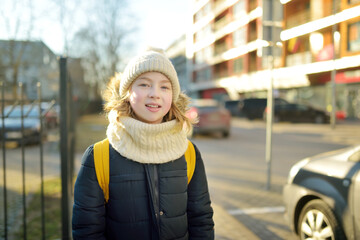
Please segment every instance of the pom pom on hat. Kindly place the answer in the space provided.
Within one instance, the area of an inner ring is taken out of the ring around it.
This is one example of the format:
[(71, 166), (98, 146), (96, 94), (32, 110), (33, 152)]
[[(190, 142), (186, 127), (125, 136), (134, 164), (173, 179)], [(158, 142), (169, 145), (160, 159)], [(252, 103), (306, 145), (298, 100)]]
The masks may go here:
[(158, 72), (164, 74), (170, 81), (172, 86), (173, 102), (176, 102), (179, 96), (180, 92), (180, 87), (176, 71), (173, 65), (166, 55), (164, 51), (161, 49), (150, 48), (143, 53), (130, 60), (123, 73), (120, 83), (119, 92), (120, 96), (124, 96), (127, 91), (130, 87), (134, 80), (142, 74), (148, 72)]

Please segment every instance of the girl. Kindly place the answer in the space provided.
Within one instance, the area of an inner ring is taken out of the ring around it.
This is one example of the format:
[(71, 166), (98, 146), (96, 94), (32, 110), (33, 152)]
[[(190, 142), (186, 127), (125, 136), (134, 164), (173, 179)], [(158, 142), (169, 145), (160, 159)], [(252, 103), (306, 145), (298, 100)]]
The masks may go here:
[(148, 50), (130, 61), (121, 77), (117, 76), (112, 79), (105, 94), (106, 105), (105, 110), (108, 114), (109, 123), (106, 134), (109, 141), (110, 169), (109, 198), (108, 203), (104, 204), (104, 194), (98, 183), (94, 167), (93, 145), (88, 148), (83, 155), (82, 164), (75, 184), (72, 226), (74, 239), (129, 239), (133, 240), (162, 239), (214, 239), (214, 231), (213, 212), (209, 195), (206, 176), (202, 159), (199, 151), (195, 145), (196, 163), (193, 177), (188, 185), (187, 180), (187, 167), (184, 154), (188, 146), (187, 132), (191, 130), (192, 124), (185, 114), (189, 100), (180, 90), (177, 74), (170, 60), (160, 50)]

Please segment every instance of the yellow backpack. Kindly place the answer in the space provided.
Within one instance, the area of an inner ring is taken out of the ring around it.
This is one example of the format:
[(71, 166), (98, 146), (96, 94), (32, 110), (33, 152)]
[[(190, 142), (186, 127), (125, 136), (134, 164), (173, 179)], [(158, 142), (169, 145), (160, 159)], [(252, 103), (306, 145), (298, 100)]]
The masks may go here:
[[(99, 185), (103, 189), (104, 197), (107, 204), (109, 197), (109, 187), (108, 187), (110, 175), (109, 172), (109, 141), (107, 138), (94, 144), (94, 161), (96, 174)], [(188, 147), (185, 153), (185, 158), (187, 163), (187, 167), (188, 183), (189, 184), (193, 175), (195, 168), (196, 159), (196, 155), (194, 147), (192, 143), (188, 140)]]

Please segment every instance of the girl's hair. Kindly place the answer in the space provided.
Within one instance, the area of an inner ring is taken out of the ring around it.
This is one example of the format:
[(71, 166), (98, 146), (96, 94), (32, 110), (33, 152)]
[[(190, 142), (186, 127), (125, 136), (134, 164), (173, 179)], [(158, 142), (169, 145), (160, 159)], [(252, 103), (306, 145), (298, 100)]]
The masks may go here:
[[(121, 78), (121, 74), (115, 74), (115, 76), (111, 78), (108, 84), (106, 89), (103, 94), (103, 98), (105, 101), (104, 110), (107, 115), (114, 109), (117, 113), (117, 117), (127, 116), (129, 117), (136, 118), (134, 113), (130, 105), (129, 99), (130, 93), (128, 89), (127, 93), (122, 97), (120, 98), (119, 89)], [(173, 102), (169, 111), (164, 117), (163, 121), (166, 122), (175, 119), (177, 120), (179, 128), (182, 128), (185, 124), (187, 132), (191, 132), (192, 128), (192, 125), (196, 123), (197, 119), (192, 120), (186, 116), (186, 112), (189, 108), (190, 98), (186, 95), (181, 92), (175, 104), (174, 102)]]

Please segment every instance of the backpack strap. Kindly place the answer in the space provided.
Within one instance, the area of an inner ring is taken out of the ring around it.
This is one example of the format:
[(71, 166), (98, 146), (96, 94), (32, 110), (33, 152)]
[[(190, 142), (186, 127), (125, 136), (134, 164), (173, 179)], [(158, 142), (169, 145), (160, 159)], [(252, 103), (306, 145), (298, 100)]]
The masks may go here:
[(105, 202), (107, 203), (109, 198), (109, 187), (108, 189), (109, 181), (109, 150), (109, 141), (107, 138), (103, 140), (96, 143), (95, 142), (94, 149), (94, 161), (96, 174), (99, 185), (102, 188), (104, 195)]
[[(104, 195), (105, 202), (107, 203), (109, 198), (109, 179), (110, 175), (109, 168), (109, 141), (107, 138), (94, 144), (94, 162), (97, 179), (99, 185), (103, 191)], [(188, 140), (188, 147), (185, 153), (185, 158), (187, 163), (187, 167), (188, 185), (191, 180), (195, 170), (196, 158), (196, 154), (195, 149), (191, 141)]]
[(188, 183), (189, 184), (192, 178), (193, 174), (195, 170), (196, 159), (196, 155), (194, 146), (190, 140), (188, 140), (188, 147), (185, 153), (185, 158), (187, 163), (187, 167)]

